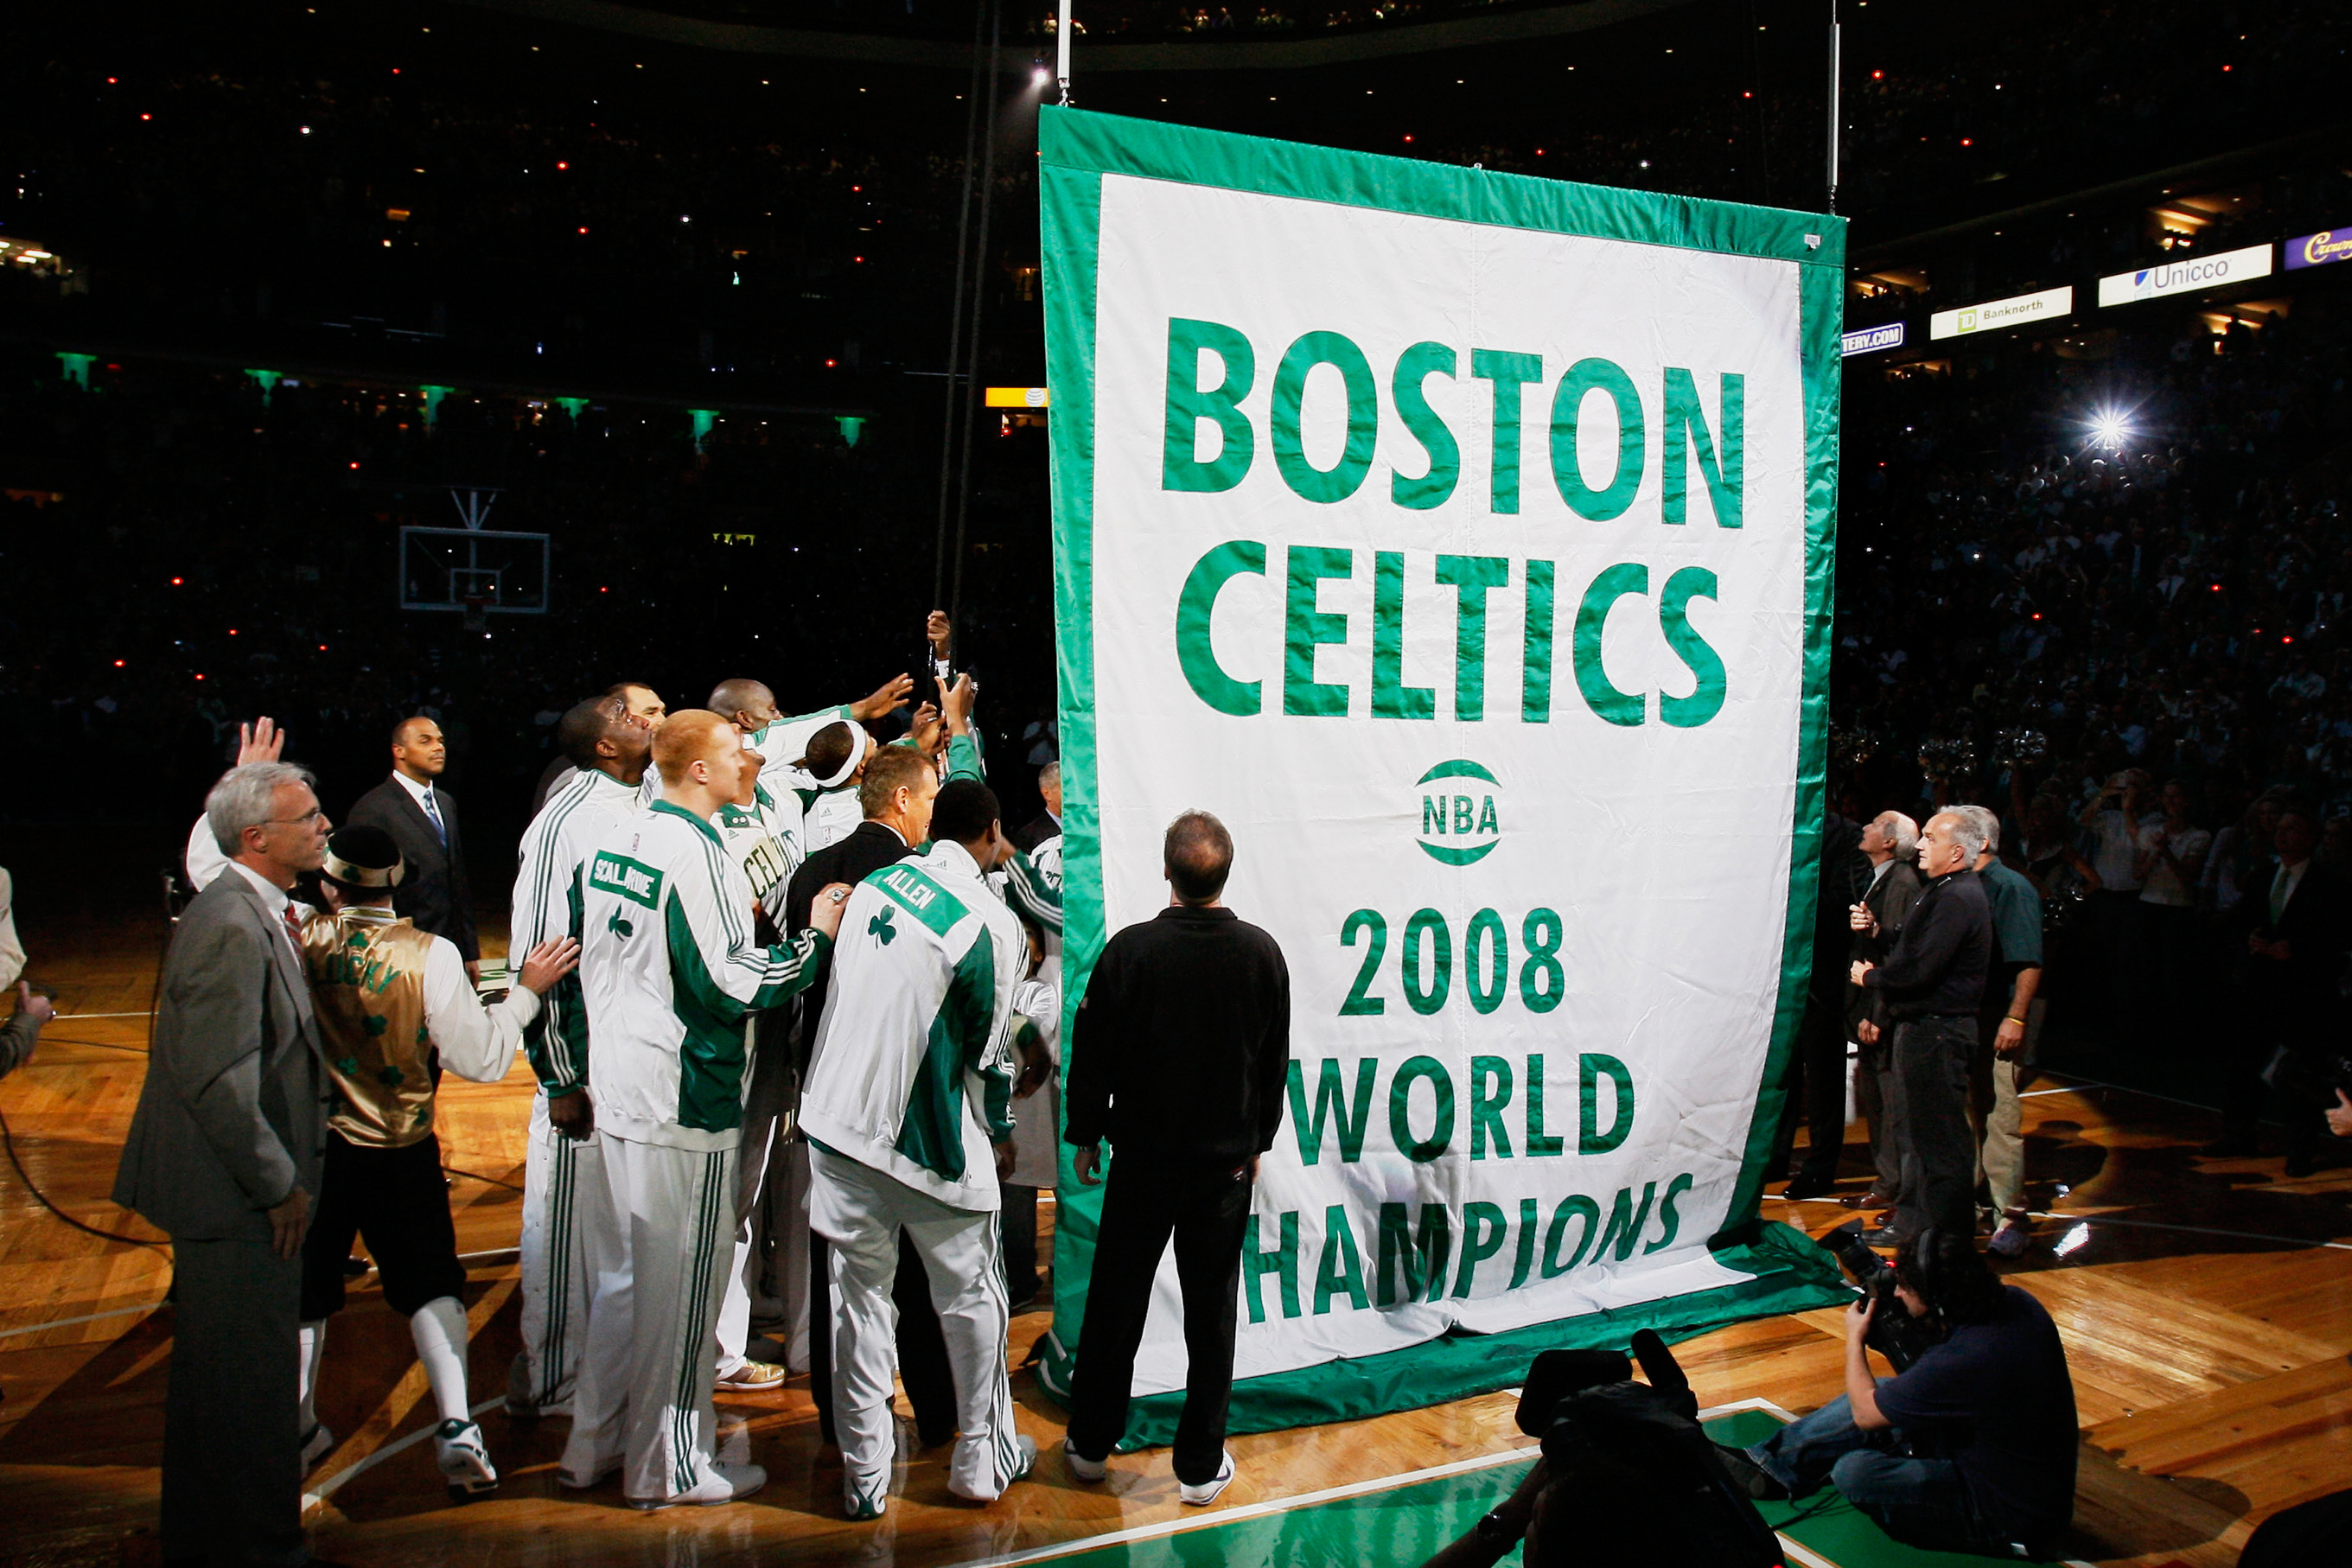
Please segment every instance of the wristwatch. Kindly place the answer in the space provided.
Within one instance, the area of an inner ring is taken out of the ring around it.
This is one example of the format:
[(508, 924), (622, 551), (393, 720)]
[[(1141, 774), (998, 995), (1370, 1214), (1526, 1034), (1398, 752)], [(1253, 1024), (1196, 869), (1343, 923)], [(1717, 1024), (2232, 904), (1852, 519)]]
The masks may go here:
[(1508, 1518), (1499, 1510), (1495, 1510), (1479, 1520), (1474, 1529), (1475, 1535), (1482, 1543), (1503, 1551), (1518, 1542), (1525, 1533), (1525, 1526)]

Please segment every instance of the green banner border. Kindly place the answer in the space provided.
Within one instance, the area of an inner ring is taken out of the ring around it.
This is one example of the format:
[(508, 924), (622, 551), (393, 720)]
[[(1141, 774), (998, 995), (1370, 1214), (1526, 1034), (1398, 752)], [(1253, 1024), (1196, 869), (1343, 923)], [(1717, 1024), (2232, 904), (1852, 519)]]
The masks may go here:
[[(1095, 698), (1093, 600), (1094, 382), (1101, 175), (1108, 173), (1489, 225), (1776, 259), (1798, 264), (1806, 452), (1806, 595), (1789, 900), (1780, 989), (1738, 1182), (1711, 1248), (1718, 1260), (1754, 1277), (1736, 1285), (1494, 1335), (1452, 1333), (1391, 1352), (1240, 1381), (1234, 1389), (1231, 1430), (1269, 1430), (1441, 1403), (1514, 1383), (1535, 1349), (1618, 1342), (1643, 1325), (1682, 1338), (1729, 1321), (1836, 1303), (1848, 1298), (1829, 1258), (1787, 1226), (1760, 1225), (1758, 1213), (1811, 968), (1823, 800), (1839, 431), (1839, 379), (1845, 227), (1841, 217), (1570, 183), (1291, 143), (1050, 106), (1039, 117), (1040, 184), (1051, 438), (1058, 710), (1065, 805), (1064, 1070), (1077, 1003), (1104, 941)], [(1068, 1369), (1079, 1339), (1103, 1190), (1076, 1184), (1066, 1143), (1061, 1147), (1054, 1267), (1055, 1327), (1041, 1342), (1040, 1385), (1066, 1402)], [(1134, 1401), (1125, 1448), (1169, 1438), (1181, 1391)]]

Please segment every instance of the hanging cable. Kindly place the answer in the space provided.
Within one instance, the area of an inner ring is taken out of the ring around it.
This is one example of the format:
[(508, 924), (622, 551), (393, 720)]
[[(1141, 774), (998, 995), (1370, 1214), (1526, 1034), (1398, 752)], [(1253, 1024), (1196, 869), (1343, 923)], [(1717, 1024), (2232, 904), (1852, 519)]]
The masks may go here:
[(985, 8), (975, 0), (971, 70), (967, 97), (969, 106), (963, 159), (963, 180), (958, 223), (956, 273), (945, 371), (932, 608), (945, 604), (950, 497), (958, 401), (958, 371), (964, 316), (969, 227), (976, 173), (973, 160), (982, 108), (982, 53)]
[(953, 569), (949, 594), (949, 609), (951, 622), (960, 618), (973, 437), (977, 419), (975, 403), (980, 392), (980, 353), (982, 322), (988, 281), (988, 251), (998, 110), (997, 100), (1001, 29), (1001, 0), (989, 0), (989, 62), (986, 100), (990, 109), (984, 125), (978, 238), (973, 252), (973, 279), (961, 423), (962, 447), (958, 476)]

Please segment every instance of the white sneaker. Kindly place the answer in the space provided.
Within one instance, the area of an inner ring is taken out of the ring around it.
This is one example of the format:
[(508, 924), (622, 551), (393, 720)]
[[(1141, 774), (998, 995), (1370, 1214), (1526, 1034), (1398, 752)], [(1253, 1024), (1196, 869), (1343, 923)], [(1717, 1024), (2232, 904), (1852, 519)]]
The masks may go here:
[(1214, 1501), (1235, 1477), (1235, 1463), (1229, 1450), (1224, 1450), (1222, 1455), (1221, 1468), (1215, 1478), (1202, 1485), (1180, 1484), (1180, 1498), (1184, 1504), (1205, 1506)]
[(882, 1518), (887, 1505), (887, 1476), (870, 1493), (859, 1491), (853, 1481), (845, 1488), (844, 1504), (845, 1517), (852, 1521), (866, 1521)]
[(654, 1510), (674, 1506), (718, 1506), (729, 1503), (756, 1492), (766, 1484), (767, 1471), (757, 1464), (735, 1465), (713, 1463), (714, 1478), (691, 1490), (656, 1499), (626, 1498), (629, 1508), (643, 1510)]
[(1037, 1452), (1034, 1439), (1025, 1435), (1015, 1435), (1016, 1460), (1009, 1474), (1003, 1476), (993, 1489), (983, 1491), (972, 1485), (970, 1472), (960, 1481), (954, 1460), (967, 1458), (971, 1446), (969, 1439), (960, 1439), (955, 1455), (951, 1457), (947, 1489), (952, 1495), (969, 1501), (984, 1503), (992, 1501), (1013, 1483), (1029, 1476), (1034, 1468)]
[(1107, 1477), (1107, 1460), (1089, 1458), (1082, 1455), (1066, 1436), (1063, 1446), (1063, 1453), (1066, 1468), (1074, 1479), (1086, 1482), (1101, 1482)]
[(452, 1419), (445, 1420), (434, 1434), (437, 1463), (452, 1495), (461, 1499), (484, 1493), (498, 1486), (498, 1475), (488, 1458), (481, 1429), (475, 1421)]
[(331, 1432), (322, 1424), (313, 1425), (303, 1436), (300, 1448), (300, 1468), (305, 1474), (335, 1447), (335, 1439)]
[(593, 1489), (623, 1469), (623, 1458), (616, 1458), (600, 1463), (593, 1468), (584, 1473), (575, 1470), (567, 1465), (560, 1466), (556, 1475), (559, 1484), (564, 1488), (575, 1490)]

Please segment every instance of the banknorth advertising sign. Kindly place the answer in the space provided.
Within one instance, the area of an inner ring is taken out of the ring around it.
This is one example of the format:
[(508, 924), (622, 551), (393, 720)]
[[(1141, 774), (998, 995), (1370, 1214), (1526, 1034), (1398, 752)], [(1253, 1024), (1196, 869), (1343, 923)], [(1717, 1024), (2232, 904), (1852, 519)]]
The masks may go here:
[(1879, 326), (1846, 331), (1841, 336), (1841, 354), (1846, 357), (1883, 351), (1902, 346), (1906, 340), (1906, 324), (1900, 321)]
[(2034, 321), (2063, 318), (2073, 311), (2073, 290), (2069, 286), (1935, 312), (1930, 321), (1931, 341), (2029, 324)]
[(2184, 294), (2225, 284), (2269, 276), (2273, 270), (2272, 247), (2268, 243), (2242, 249), (2174, 260), (2099, 279), (2097, 302), (2103, 308), (2134, 303), (2171, 295)]
[(2294, 237), (2284, 242), (2285, 268), (2291, 270), (2328, 264), (2352, 258), (2352, 231), (2325, 230), (2314, 234)]
[[(1065, 817), (1066, 1009), (1108, 934), (1164, 908), (1161, 833), (1187, 807), (1214, 810), (1238, 845), (1227, 903), (1280, 941), (1291, 973), (1290, 1066), (1281, 1130), (1262, 1162), (1243, 1244), (1234, 1421), (1242, 1431), (1437, 1401), (1517, 1382), (1535, 1348), (1622, 1341), (1634, 1326), (1710, 1323), (1824, 1299), (1819, 1250), (1752, 1224), (1808, 967), (1822, 791), (1836, 453), (1842, 220), (1583, 186), (1046, 109), (1041, 127)], [(1084, 1350), (1086, 1292), (1101, 1197), (1064, 1169), (1045, 1383), (1057, 1394)], [(1163, 1264), (1137, 1372), (1131, 1443), (1167, 1436), (1186, 1370), (1172, 1262)], [(1122, 1048), (1076, 1031), (1069, 1051)]]

